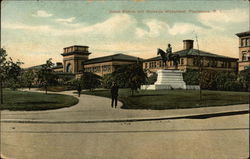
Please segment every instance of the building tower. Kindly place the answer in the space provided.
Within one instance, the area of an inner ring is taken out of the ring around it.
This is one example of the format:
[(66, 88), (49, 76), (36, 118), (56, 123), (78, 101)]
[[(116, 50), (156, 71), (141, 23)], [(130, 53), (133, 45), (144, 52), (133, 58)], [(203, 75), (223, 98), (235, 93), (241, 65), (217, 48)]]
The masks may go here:
[(63, 71), (65, 72), (78, 73), (82, 71), (83, 71), (84, 67), (84, 61), (88, 60), (88, 56), (91, 54), (88, 50), (89, 47), (88, 46), (84, 46), (74, 45), (75, 46), (70, 46), (63, 49), (63, 53), (61, 54), (63, 57)]
[(246, 32), (243, 32), (235, 34), (239, 37), (239, 71), (246, 70), (244, 69), (249, 69), (250, 67), (250, 31)]

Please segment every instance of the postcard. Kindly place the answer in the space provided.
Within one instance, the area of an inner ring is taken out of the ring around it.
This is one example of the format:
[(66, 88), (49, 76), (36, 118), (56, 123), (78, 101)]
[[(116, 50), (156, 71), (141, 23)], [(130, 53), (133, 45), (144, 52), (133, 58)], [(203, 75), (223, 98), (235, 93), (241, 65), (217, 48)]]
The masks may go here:
[(0, 159), (60, 159), (64, 158), (73, 159), (249, 159), (249, 125), (250, 33), (249, 12), (250, 2), (246, 0), (230, 0), (219, 1), (197, 0), (63, 0), (1, 0), (1, 41), (0, 64), (0, 105), (1, 133)]

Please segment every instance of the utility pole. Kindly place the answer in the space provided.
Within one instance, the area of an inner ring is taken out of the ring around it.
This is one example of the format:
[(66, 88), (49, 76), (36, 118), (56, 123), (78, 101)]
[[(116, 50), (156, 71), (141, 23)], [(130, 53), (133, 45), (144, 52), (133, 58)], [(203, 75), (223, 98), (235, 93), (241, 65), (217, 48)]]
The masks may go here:
[(201, 57), (199, 48), (198, 37), (196, 33), (195, 34), (196, 41), (197, 45), (198, 55), (199, 59), (198, 57), (199, 63), (199, 85), (200, 89), (199, 92), (199, 96), (200, 106), (202, 103), (202, 66), (203, 62)]

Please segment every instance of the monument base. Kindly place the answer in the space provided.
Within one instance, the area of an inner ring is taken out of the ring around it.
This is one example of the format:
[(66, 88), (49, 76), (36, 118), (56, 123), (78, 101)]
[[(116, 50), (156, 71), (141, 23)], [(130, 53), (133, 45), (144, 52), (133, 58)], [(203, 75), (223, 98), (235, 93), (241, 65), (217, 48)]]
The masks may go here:
[(192, 86), (190, 85), (187, 86), (185, 82), (183, 80), (182, 71), (178, 70), (158, 70), (157, 72), (158, 76), (157, 77), (157, 81), (153, 84), (155, 85), (142, 85), (141, 88), (143, 90), (156, 90), (169, 89), (167, 90), (174, 89), (195, 89), (195, 90), (199, 89), (199, 86), (193, 85)]

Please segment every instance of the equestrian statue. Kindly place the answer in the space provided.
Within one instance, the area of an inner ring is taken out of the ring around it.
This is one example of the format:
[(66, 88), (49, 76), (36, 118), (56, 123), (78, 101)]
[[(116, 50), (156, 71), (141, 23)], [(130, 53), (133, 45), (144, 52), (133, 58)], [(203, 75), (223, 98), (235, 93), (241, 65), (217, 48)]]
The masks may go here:
[(172, 48), (170, 44), (168, 44), (168, 48), (167, 48), (165, 53), (162, 49), (158, 48), (157, 55), (158, 55), (160, 54), (162, 58), (162, 62), (167, 66), (167, 61), (173, 61), (173, 63), (175, 67), (176, 70), (178, 67), (179, 62), (180, 64), (180, 56), (177, 54), (173, 54), (172, 52)]

